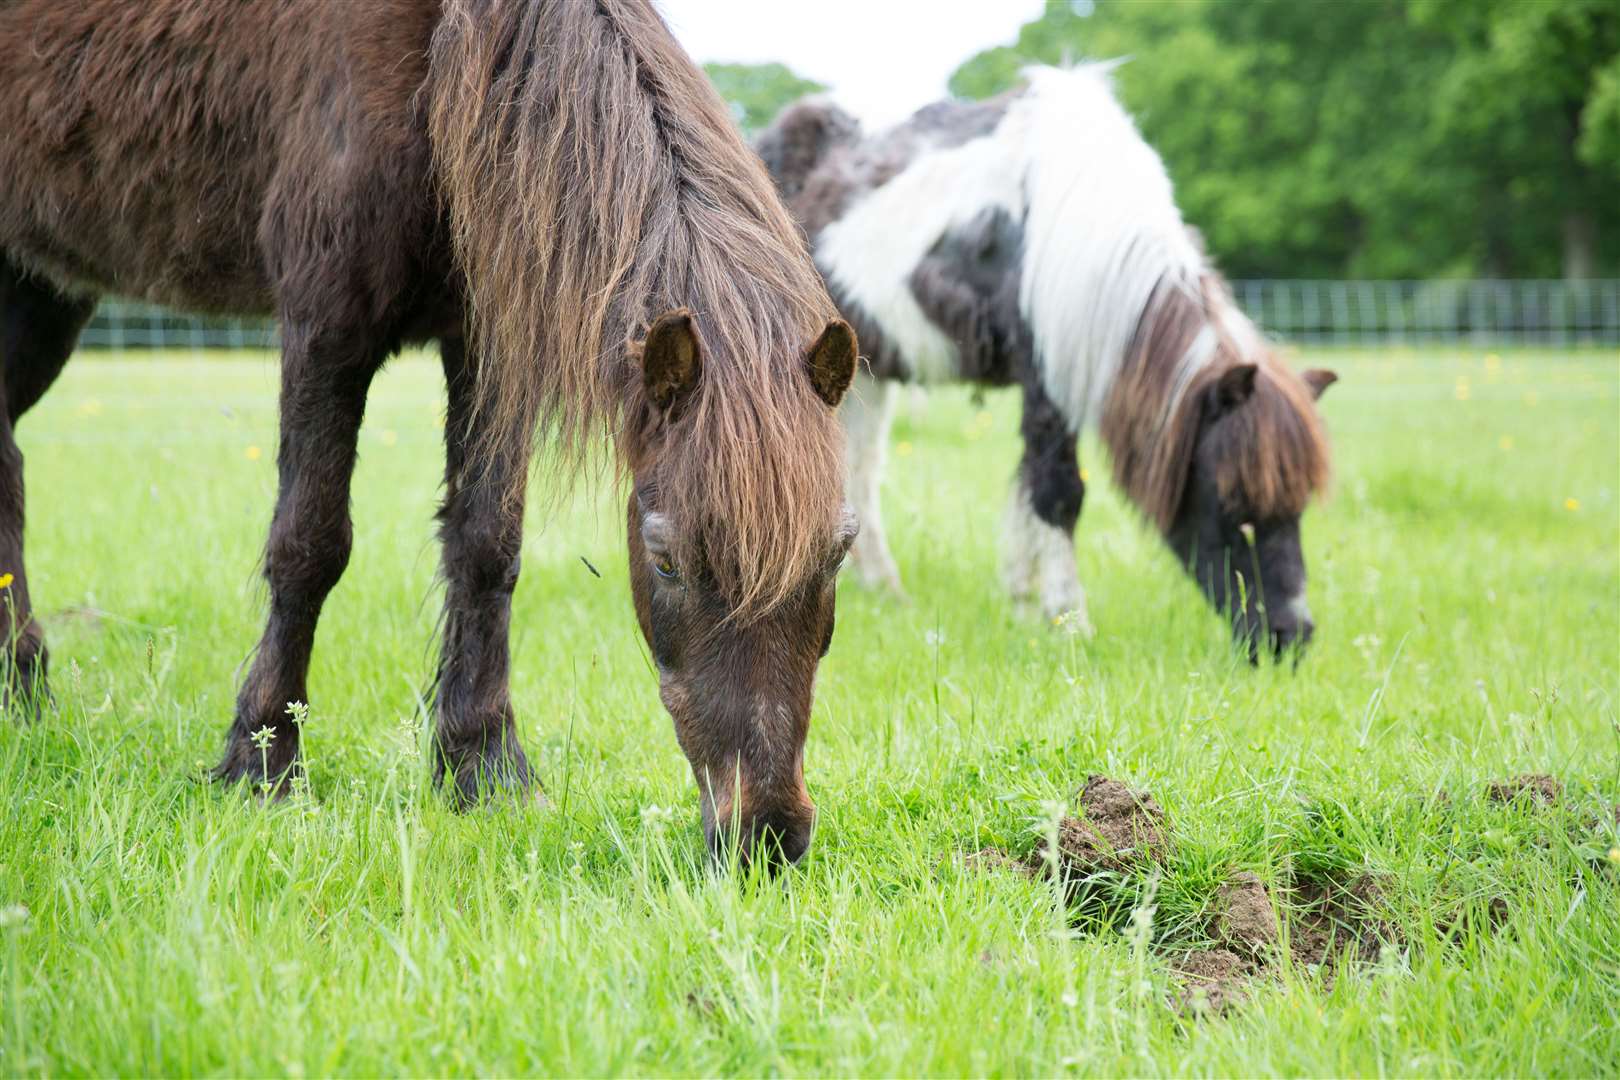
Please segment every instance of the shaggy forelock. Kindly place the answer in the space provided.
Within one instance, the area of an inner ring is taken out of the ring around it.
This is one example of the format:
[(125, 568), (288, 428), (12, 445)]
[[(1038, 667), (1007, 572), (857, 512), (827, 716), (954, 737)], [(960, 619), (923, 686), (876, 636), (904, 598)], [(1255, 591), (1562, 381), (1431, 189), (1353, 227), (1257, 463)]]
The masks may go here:
[(1253, 393), (1249, 400), (1225, 416), (1209, 435), (1218, 491), (1226, 504), (1240, 505), (1261, 519), (1301, 515), (1314, 494), (1326, 488), (1330, 478), (1330, 459), (1327, 440), (1308, 385), (1284, 364), (1268, 356), (1260, 365)]
[(1258, 339), (1237, 338), (1209, 315), (1227, 300), (1224, 284), (1211, 273), (1196, 289), (1161, 283), (1145, 310), (1105, 406), (1100, 432), (1110, 449), (1116, 480), (1141, 510), (1162, 532), (1169, 532), (1180, 512), (1188, 476), (1205, 427), (1204, 403), (1210, 387), (1235, 365), (1254, 362), (1258, 368), (1252, 396), (1217, 421), (1207, 435), (1217, 488), (1223, 500), (1261, 518), (1298, 515), (1331, 478), (1330, 447), (1308, 385)]

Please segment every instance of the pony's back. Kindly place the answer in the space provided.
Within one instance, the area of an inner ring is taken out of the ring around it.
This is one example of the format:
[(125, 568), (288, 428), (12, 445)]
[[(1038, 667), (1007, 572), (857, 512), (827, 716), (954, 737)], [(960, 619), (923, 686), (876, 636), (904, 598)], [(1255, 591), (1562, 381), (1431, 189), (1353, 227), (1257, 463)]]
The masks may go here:
[[(312, 192), (322, 190), (321, 207), (367, 207), (400, 222), (395, 195), (420, 209), (431, 207), (421, 119), (411, 100), (426, 75), (425, 53), (437, 6), (432, 0), (378, 0), (363, 5), (291, 0), (226, 5), (183, 0), (146, 0), (138, 4), (63, 4), (50, 0), (9, 0), (0, 26), (0, 180), (0, 253), (65, 287), (138, 296), (182, 308), (264, 314), (275, 309), (277, 286), (303, 268), (283, 265), (276, 256), (320, 229), (355, 232), (322, 220)], [(386, 161), (386, 175), (369, 166)]]

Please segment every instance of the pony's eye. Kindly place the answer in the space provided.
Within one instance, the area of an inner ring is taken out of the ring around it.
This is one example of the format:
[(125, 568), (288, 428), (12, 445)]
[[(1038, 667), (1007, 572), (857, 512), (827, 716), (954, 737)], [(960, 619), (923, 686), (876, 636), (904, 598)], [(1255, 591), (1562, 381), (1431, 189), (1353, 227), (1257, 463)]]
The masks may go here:
[(676, 567), (671, 558), (666, 554), (658, 557), (654, 564), (654, 570), (659, 576), (668, 580), (673, 580), (678, 576)]

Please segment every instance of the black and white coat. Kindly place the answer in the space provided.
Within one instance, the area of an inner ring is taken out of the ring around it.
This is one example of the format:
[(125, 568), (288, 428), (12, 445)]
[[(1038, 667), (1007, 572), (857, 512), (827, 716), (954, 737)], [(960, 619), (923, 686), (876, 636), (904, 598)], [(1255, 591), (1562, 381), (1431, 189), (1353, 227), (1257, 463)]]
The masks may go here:
[[(805, 100), (788, 109), (755, 143), (803, 230), (837, 304), (855, 327), (868, 362), (842, 410), (848, 442), (850, 493), (863, 527), (851, 557), (863, 580), (899, 589), (899, 576), (882, 528), (879, 488), (895, 384), (962, 380), (1021, 388), (1023, 453), (1005, 518), (1003, 571), (1013, 596), (1051, 616), (1065, 615), (1089, 631), (1086, 601), (1075, 563), (1073, 536), (1085, 493), (1075, 447), (1079, 431), (1097, 420), (1156, 290), (1171, 286), (1199, 296), (1210, 269), (1193, 232), (1182, 220), (1165, 167), (1112, 93), (1109, 63), (1029, 70), (1022, 89), (987, 102), (940, 101), (887, 132), (863, 138), (853, 119), (822, 99)], [(1217, 336), (1259, 352), (1262, 338), (1234, 305), (1218, 304), (1178, 361), (1163, 415), (1172, 415), (1183, 391), (1215, 356)]]

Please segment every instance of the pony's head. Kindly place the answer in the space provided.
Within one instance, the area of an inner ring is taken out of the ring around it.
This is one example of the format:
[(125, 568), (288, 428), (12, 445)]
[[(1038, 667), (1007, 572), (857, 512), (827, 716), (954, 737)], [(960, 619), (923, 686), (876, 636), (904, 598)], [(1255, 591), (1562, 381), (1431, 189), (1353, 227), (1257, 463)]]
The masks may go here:
[(1235, 635), (1256, 662), (1263, 645), (1276, 656), (1303, 649), (1315, 631), (1306, 598), (1306, 576), (1300, 537), (1300, 518), (1311, 496), (1326, 483), (1329, 472), (1328, 448), (1314, 402), (1337, 375), (1318, 368), (1297, 375), (1284, 364), (1268, 359), (1237, 362), (1209, 371), (1190, 388), (1181, 421), (1187, 425), (1185, 482), (1175, 509), (1164, 536), (1215, 608), (1230, 617)]
[(803, 761), (816, 671), (832, 640), (837, 570), (857, 531), (854, 515), (842, 504), (842, 469), (834, 409), (851, 382), (856, 361), (856, 338), (846, 323), (834, 319), (804, 350), (794, 380), (777, 387), (779, 399), (724, 394), (703, 376), (707, 351), (695, 315), (676, 310), (657, 318), (631, 351), (640, 368), (646, 430), (629, 462), (635, 485), (627, 506), (630, 578), (638, 619), (658, 672), (661, 695), (699, 787), (703, 827), (712, 852), (721, 856), (735, 843), (740, 860), (796, 861), (808, 847), (816, 813), (804, 782)]
[(1100, 431), (1111, 449), (1116, 480), (1165, 538), (1215, 608), (1231, 619), (1234, 633), (1256, 662), (1263, 645), (1276, 655), (1303, 648), (1315, 630), (1306, 601), (1306, 576), (1300, 541), (1300, 517), (1312, 496), (1326, 486), (1330, 473), (1330, 448), (1315, 402), (1337, 376), (1321, 369), (1297, 373), (1276, 356), (1255, 327), (1237, 310), (1219, 277), (1207, 272), (1193, 287), (1178, 279), (1160, 282), (1146, 309), (1104, 409)]

